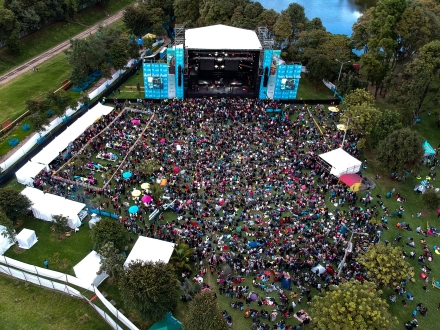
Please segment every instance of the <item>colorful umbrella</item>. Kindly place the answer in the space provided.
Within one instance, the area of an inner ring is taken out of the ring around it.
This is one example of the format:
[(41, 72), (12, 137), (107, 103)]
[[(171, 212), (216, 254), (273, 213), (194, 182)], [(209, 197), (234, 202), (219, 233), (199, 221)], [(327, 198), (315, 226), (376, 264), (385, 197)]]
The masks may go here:
[(145, 190), (150, 188), (150, 184), (148, 183), (142, 183), (141, 188), (142, 189), (144, 189)]
[(141, 191), (139, 190), (134, 190), (133, 189), (132, 194), (133, 197), (137, 197), (141, 195)]
[(132, 214), (138, 212), (139, 208), (138, 206), (134, 205), (132, 206), (130, 206), (129, 209), (129, 213)]
[(150, 203), (152, 201), (152, 197), (148, 195), (144, 195), (141, 200), (142, 200), (142, 202), (146, 203)]
[(132, 175), (132, 173), (130, 172), (124, 172), (122, 176), (123, 176), (123, 178), (127, 179), (131, 177)]
[(346, 128), (347, 127), (343, 124), (338, 124), (337, 127), (338, 130), (344, 131)]
[(140, 121), (140, 120), (133, 119), (132, 118), (131, 123), (135, 125), (139, 125)]
[(179, 172), (179, 168), (178, 167), (174, 167), (173, 171), (175, 172), (173, 173), (178, 173)]
[(328, 107), (329, 111), (337, 113), (335, 112), (339, 112), (339, 109), (335, 107), (329, 107), (329, 109)]
[(160, 138), (160, 143), (163, 144), (167, 141), (163, 138), (161, 140)]
[(192, 200), (188, 199), (190, 200), (187, 200), (186, 202), (188, 205), (192, 203)]

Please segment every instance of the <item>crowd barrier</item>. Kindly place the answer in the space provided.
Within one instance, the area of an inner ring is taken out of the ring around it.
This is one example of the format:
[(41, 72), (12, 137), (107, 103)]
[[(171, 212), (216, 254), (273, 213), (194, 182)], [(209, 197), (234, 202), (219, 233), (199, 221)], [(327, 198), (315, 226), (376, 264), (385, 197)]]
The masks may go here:
[[(64, 284), (68, 283), (84, 289), (93, 292), (112, 314), (128, 328), (131, 330), (139, 330), (135, 325), (112, 305), (101, 293), (98, 288), (89, 283), (70, 275), (55, 271), (21, 262), (4, 256), (0, 256), (0, 272), (38, 285), (64, 292), (77, 297), (84, 298), (89, 301), (86, 297), (82, 296), (80, 292)], [(54, 282), (48, 279), (65, 282), (65, 283)]]

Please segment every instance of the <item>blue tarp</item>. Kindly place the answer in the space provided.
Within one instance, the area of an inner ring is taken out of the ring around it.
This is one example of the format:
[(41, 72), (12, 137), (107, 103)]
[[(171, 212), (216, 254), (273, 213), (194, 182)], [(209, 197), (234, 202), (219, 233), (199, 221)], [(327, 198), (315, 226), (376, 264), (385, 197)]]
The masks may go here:
[(290, 290), (291, 286), (291, 280), (289, 279), (283, 278), (281, 282), (282, 286), (283, 289)]
[(425, 141), (423, 144), (424, 154), (425, 157), (430, 157), (434, 155), (435, 154), (435, 150), (432, 147), (428, 142), (429, 141)]

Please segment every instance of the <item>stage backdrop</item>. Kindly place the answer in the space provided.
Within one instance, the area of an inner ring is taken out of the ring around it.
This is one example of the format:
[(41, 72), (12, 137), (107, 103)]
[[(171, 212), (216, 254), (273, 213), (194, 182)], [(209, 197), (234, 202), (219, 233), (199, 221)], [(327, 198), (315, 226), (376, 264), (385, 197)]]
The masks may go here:
[(261, 82), (259, 96), (260, 99), (266, 99), (285, 100), (296, 99), (301, 74), (302, 64), (284, 64), (280, 57), (282, 51), (278, 50), (264, 50), (263, 67), (263, 75)]
[(164, 99), (168, 98), (168, 64), (164, 63), (143, 63), (144, 87), (145, 94), (145, 98), (150, 99)]

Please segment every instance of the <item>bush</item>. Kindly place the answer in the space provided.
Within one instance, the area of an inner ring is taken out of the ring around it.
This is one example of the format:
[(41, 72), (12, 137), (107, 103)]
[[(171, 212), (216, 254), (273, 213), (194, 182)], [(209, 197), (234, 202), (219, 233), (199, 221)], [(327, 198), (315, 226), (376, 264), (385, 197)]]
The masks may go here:
[(423, 194), (422, 199), (423, 203), (427, 209), (432, 210), (436, 210), (440, 208), (440, 193), (437, 192), (436, 193), (434, 189), (427, 189), (425, 193)]

